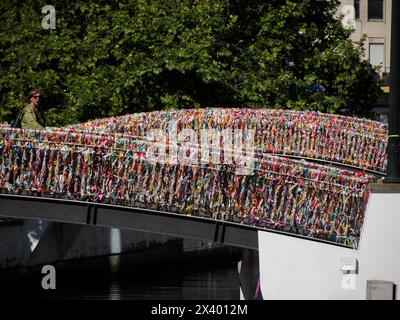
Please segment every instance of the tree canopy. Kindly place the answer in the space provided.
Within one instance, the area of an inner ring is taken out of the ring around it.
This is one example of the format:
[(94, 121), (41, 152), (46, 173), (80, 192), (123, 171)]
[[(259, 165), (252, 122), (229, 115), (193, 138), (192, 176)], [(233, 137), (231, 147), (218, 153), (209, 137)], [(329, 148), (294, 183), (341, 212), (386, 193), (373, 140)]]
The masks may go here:
[(348, 38), (351, 31), (344, 29), (336, 16), (339, 1), (239, 0), (103, 0), (51, 1), (56, 10), (56, 29), (42, 29), (42, 1), (1, 1), (0, 51), (0, 121), (10, 121), (21, 107), (28, 89), (39, 87), (45, 90), (47, 125), (63, 125), (103, 117), (114, 116), (141, 111), (148, 111), (172, 108), (223, 107), (237, 107), (311, 109), (320, 111), (365, 116), (381, 91), (375, 70), (363, 58), (363, 43), (354, 43)]

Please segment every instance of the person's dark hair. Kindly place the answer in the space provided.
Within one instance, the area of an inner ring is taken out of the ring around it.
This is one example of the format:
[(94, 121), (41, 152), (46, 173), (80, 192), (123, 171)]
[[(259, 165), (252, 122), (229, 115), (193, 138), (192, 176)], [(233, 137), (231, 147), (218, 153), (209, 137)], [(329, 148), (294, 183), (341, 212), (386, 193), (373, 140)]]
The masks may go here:
[(36, 94), (38, 93), (43, 96), (44, 93), (42, 92), (44, 91), (38, 88), (35, 89), (33, 89), (29, 90), (29, 91), (27, 95), (27, 99), (29, 103), (31, 98), (31, 97)]

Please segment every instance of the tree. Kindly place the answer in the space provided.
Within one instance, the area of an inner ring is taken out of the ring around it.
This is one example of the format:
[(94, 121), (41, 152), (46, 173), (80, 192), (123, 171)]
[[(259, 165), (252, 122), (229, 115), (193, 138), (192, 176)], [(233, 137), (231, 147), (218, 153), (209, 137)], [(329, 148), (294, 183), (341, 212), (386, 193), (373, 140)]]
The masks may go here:
[(42, 87), (47, 94), (46, 116), (50, 125), (63, 125), (95, 118), (162, 109), (217, 106), (226, 107), (265, 107), (320, 110), (324, 112), (367, 115), (370, 107), (379, 94), (379, 82), (373, 69), (361, 57), (363, 53), (362, 43), (354, 44), (348, 39), (349, 33), (334, 16), (339, 1), (287, 1), (281, 0), (267, 1), (255, 0), (248, 2), (237, 0), (169, 0), (76, 1), (72, 2), (53, 1), (56, 11), (56, 30), (42, 28), (42, 1), (17, 1), (1, 2), (0, 49), (0, 86), (1, 102), (0, 121), (11, 120), (21, 106), (25, 92), (32, 87)]

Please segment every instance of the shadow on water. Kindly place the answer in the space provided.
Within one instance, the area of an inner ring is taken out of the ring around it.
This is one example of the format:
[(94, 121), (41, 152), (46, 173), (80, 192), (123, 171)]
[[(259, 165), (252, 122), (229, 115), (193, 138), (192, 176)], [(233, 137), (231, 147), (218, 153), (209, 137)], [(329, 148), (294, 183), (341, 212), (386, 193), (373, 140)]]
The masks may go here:
[(171, 267), (165, 268), (161, 266), (159, 268), (153, 267), (137, 269), (131, 272), (126, 271), (112, 274), (100, 272), (77, 271), (82, 269), (78, 268), (73, 272), (70, 268), (56, 271), (56, 290), (44, 290), (41, 285), (42, 279), (45, 275), (39, 271), (29, 275), (22, 275), (18, 272), (0, 277), (0, 297), (8, 299), (75, 299), (84, 300), (88, 299), (117, 300), (209, 300), (219, 299), (224, 300), (239, 300), (239, 278), (237, 272), (237, 265), (233, 263), (224, 263), (206, 267), (202, 266)]

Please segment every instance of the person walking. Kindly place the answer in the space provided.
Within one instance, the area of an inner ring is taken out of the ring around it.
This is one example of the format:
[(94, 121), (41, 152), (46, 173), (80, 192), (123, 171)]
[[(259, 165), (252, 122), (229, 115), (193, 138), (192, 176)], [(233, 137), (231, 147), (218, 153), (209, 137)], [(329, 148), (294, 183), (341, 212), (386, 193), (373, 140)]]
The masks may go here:
[(17, 119), (14, 127), (28, 129), (45, 129), (45, 123), (40, 110), (42, 102), (43, 96), (43, 91), (39, 89), (33, 89), (28, 92), (28, 103), (22, 110), (19, 115)]

